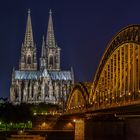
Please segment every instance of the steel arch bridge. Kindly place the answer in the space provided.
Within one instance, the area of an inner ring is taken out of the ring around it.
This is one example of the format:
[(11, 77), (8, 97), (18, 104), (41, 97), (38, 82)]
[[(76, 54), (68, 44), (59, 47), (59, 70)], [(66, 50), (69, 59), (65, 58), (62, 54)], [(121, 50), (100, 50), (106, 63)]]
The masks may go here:
[(67, 112), (76, 111), (80, 111), (81, 104), (87, 108), (91, 108), (95, 110), (105, 109), (108, 108), (124, 106), (132, 104), (140, 104), (140, 25), (131, 25), (119, 31), (107, 46), (107, 48), (104, 53), (100, 62), (93, 81), (92, 85), (88, 88), (88, 92), (87, 92), (82, 84), (83, 83), (76, 84), (73, 89), (68, 99), (66, 108)]
[(67, 103), (66, 112), (73, 113), (74, 113), (75, 110), (77, 113), (77, 109), (81, 112), (85, 111), (88, 107), (89, 103), (89, 99), (91, 83), (87, 83), (79, 82), (80, 83), (76, 83), (73, 88), (71, 92), (67, 101)]

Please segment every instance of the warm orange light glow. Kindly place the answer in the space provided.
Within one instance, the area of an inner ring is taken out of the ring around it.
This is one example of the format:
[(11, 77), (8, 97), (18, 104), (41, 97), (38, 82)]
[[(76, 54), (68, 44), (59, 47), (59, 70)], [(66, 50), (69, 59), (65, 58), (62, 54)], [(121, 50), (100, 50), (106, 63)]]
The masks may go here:
[(45, 121), (44, 123), (43, 121), (42, 126), (45, 127), (46, 125)]
[(66, 128), (69, 129), (73, 129), (73, 127), (72, 122), (71, 124), (70, 122), (66, 124)]
[(75, 118), (73, 121), (74, 122), (76, 122)]

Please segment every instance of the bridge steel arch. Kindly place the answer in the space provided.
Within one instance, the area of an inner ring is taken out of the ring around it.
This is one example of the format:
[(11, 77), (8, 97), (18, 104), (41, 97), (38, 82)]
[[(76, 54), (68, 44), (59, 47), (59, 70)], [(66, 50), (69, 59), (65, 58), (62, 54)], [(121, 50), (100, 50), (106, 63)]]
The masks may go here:
[(108, 45), (99, 64), (98, 68), (95, 75), (90, 94), (89, 101), (90, 105), (96, 109), (106, 108), (111, 107), (130, 104), (137, 103), (140, 101), (140, 25), (132, 25), (123, 29), (115, 35), (115, 36), (112, 40)]
[(73, 88), (70, 94), (69, 95), (66, 106), (66, 112), (72, 113), (76, 112), (77, 113), (78, 111), (81, 112), (88, 107), (89, 103), (89, 94), (91, 89), (90, 86), (91, 88), (91, 83), (87, 83), (79, 82), (80, 83), (76, 83)]

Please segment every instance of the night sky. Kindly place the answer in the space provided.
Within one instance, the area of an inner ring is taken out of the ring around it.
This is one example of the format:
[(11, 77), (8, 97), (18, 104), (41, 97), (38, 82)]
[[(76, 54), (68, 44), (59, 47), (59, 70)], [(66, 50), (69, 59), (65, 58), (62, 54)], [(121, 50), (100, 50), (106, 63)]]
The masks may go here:
[(0, 97), (9, 97), (10, 86), (12, 70), (13, 68), (18, 69), (18, 67), (20, 56), (21, 43), (23, 42), (24, 38), (27, 16), (27, 11), (30, 7), (31, 11), (32, 24), (33, 28), (34, 40), (37, 45), (38, 54), (38, 59), (40, 56), (40, 52), (43, 34), (46, 35), (47, 31), (48, 18), (49, 14), (48, 13), (50, 8), (52, 9), (55, 34), (56, 39), (58, 44), (61, 49), (61, 68), (64, 70), (69, 70), (72, 65), (75, 75), (75, 81), (87, 81), (92, 82), (95, 73), (100, 60), (107, 45), (107, 44), (111, 39), (119, 30), (128, 25), (133, 24), (140, 24), (140, 0), (49, 0), (0, 0)]

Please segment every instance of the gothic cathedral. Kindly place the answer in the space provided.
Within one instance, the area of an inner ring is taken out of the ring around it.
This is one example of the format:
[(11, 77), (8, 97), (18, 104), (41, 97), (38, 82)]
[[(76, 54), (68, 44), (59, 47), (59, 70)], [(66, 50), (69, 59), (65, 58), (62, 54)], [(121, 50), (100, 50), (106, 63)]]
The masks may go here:
[(17, 104), (24, 103), (40, 103), (63, 104), (66, 100), (69, 93), (71, 89), (71, 87), (74, 82), (74, 77), (73, 70), (67, 71), (62, 71), (60, 65), (60, 52), (61, 50), (57, 45), (54, 34), (53, 26), (52, 13), (50, 9), (49, 15), (48, 28), (46, 40), (45, 40), (43, 36), (42, 47), (40, 62), (40, 68), (38, 69), (37, 55), (37, 51), (36, 46), (34, 42), (32, 29), (31, 18), (30, 10), (28, 10), (28, 15), (24, 42), (21, 47), (21, 57), (19, 63), (19, 70), (17, 70), (13, 69), (11, 86), (10, 89), (10, 99), (11, 103)]

